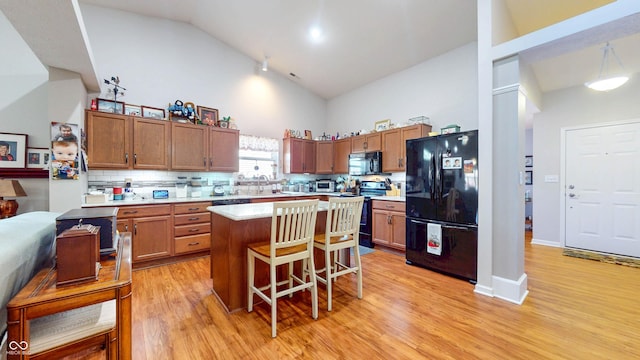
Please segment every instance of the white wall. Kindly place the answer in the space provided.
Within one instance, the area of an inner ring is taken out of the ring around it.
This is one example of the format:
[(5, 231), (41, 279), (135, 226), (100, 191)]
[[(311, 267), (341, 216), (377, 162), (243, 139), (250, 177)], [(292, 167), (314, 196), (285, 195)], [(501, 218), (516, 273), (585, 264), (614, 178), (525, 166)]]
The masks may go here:
[(474, 42), (410, 68), (381, 79), (350, 92), (330, 100), (327, 109), (327, 128), (340, 133), (373, 129), (375, 121), (390, 118), (392, 123), (401, 123), (412, 117), (425, 116), (430, 118), (434, 131), (451, 124), (459, 124), (462, 130), (478, 129), (477, 60), (477, 44)]
[(581, 86), (547, 93), (543, 95), (543, 111), (534, 115), (533, 126), (534, 135), (533, 140), (534, 169), (533, 176), (533, 214), (534, 224), (533, 233), (534, 241), (559, 246), (564, 245), (564, 240), (560, 236), (561, 230), (560, 225), (560, 198), (561, 194), (560, 183), (544, 183), (545, 175), (560, 175), (560, 143), (561, 128), (586, 124), (602, 123), (636, 118), (640, 118), (640, 104), (638, 96), (640, 92), (640, 79), (637, 74), (621, 88), (608, 92), (596, 92)]
[[(165, 108), (178, 99), (200, 105), (219, 109), (220, 116), (230, 116), (235, 119), (241, 133), (282, 139), (285, 128), (308, 129), (315, 135), (324, 131), (326, 102), (287, 78), (271, 71), (265, 73), (258, 70), (257, 61), (239, 53), (218, 40), (188, 24), (133, 14), (89, 5), (81, 3), (81, 8), (99, 76), (105, 80), (118, 75), (122, 84), (127, 90), (121, 100), (127, 103)], [(107, 97), (104, 87), (100, 97)]]
[[(78, 124), (81, 131), (84, 127), (84, 109), (87, 107), (85, 101), (87, 93), (79, 74), (55, 68), (50, 68), (50, 76), (48, 85), (49, 91), (49, 107), (48, 112), (50, 121), (63, 122), (74, 124)], [(81, 173), (78, 180), (53, 180), (49, 181), (49, 210), (63, 213), (69, 210), (82, 207), (82, 195), (86, 192), (88, 173)]]
[[(0, 132), (28, 134), (28, 147), (49, 147), (50, 143), (47, 111), (48, 103), (48, 93), (47, 88), (48, 72), (33, 53), (2, 12), (0, 12), (0, 40), (3, 56), (0, 56)], [(18, 179), (28, 196), (17, 199), (19, 205), (18, 214), (38, 210), (48, 210), (48, 195), (47, 179)]]

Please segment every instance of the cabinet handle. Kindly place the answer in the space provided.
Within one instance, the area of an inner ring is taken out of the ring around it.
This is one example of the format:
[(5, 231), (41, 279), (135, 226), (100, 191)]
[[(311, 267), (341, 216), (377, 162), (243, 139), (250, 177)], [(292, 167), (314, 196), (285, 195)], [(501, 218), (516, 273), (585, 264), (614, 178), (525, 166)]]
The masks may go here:
[(129, 157), (128, 153), (125, 153), (125, 164), (128, 164), (129, 158)]
[(365, 151), (368, 147), (368, 142), (364, 142), (363, 146), (364, 144), (364, 146)]
[(199, 207), (195, 207), (197, 208), (189, 208), (188, 211), (194, 211), (199, 210)]
[(129, 231), (128, 226), (128, 224), (124, 226), (125, 230), (125, 232), (128, 232)]
[(192, 242), (187, 245), (189, 246), (195, 246), (201, 244), (198, 242)]
[(189, 221), (196, 221), (200, 219), (199, 217), (191, 217), (193, 218), (188, 218)]
[[(209, 166), (212, 167), (213, 166), (213, 162), (211, 157), (209, 160)], [(205, 160), (205, 164), (206, 166), (206, 162)]]
[(138, 164), (137, 163), (137, 155), (138, 154), (134, 153), (134, 165)]
[(137, 235), (137, 224), (134, 224), (134, 235)]
[(189, 232), (198, 232), (199, 230), (199, 228), (193, 228), (195, 229), (190, 229)]
[(386, 205), (384, 206), (388, 209), (395, 209), (395, 206), (391, 205)]
[(125, 216), (127, 214), (135, 214), (139, 211), (135, 210), (130, 210), (132, 211), (126, 211), (124, 212)]

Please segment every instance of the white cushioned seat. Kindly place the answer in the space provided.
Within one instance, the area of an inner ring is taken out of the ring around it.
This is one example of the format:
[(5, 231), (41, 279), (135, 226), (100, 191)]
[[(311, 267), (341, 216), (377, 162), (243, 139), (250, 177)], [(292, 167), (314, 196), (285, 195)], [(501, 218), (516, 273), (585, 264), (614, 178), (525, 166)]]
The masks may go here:
[(98, 334), (107, 332), (116, 327), (116, 300), (109, 301), (54, 314), (31, 320), (30, 325), (30, 353), (35, 354), (66, 344)]

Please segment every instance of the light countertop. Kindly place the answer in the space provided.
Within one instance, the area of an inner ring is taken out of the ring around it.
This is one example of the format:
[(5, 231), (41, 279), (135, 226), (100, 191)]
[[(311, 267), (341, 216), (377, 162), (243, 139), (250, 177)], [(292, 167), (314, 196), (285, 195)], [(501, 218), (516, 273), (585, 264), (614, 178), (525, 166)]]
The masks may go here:
[[(273, 202), (266, 202), (264, 203), (238, 204), (231, 205), (213, 206), (207, 207), (210, 212), (220, 215), (235, 221), (240, 221), (254, 219), (267, 218), (273, 216)], [(329, 202), (325, 201), (320, 201), (318, 207), (318, 211), (327, 211), (328, 209)]]
[[(283, 192), (275, 194), (267, 193), (256, 195), (235, 195), (213, 196), (191, 197), (179, 198), (171, 197), (167, 199), (154, 199), (150, 197), (142, 197), (138, 195), (134, 199), (128, 200), (122, 200), (108, 201), (100, 203), (82, 204), (83, 208), (95, 207), (114, 206), (147, 205), (167, 204), (193, 202), (209, 202), (221, 200), (252, 199), (287, 197), (296, 196), (296, 197), (324, 195), (331, 196), (340, 196), (340, 192), (331, 193), (311, 192), (307, 193), (303, 192)], [(373, 196), (372, 199), (376, 200), (399, 201), (405, 202), (405, 197), (401, 196)]]

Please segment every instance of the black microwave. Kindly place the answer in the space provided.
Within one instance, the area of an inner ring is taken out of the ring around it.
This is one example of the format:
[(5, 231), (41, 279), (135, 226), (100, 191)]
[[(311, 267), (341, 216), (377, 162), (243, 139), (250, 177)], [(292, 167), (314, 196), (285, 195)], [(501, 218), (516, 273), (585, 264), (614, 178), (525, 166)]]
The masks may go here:
[(349, 175), (377, 175), (382, 173), (382, 152), (378, 151), (374, 152), (358, 153), (353, 153), (349, 155)]

